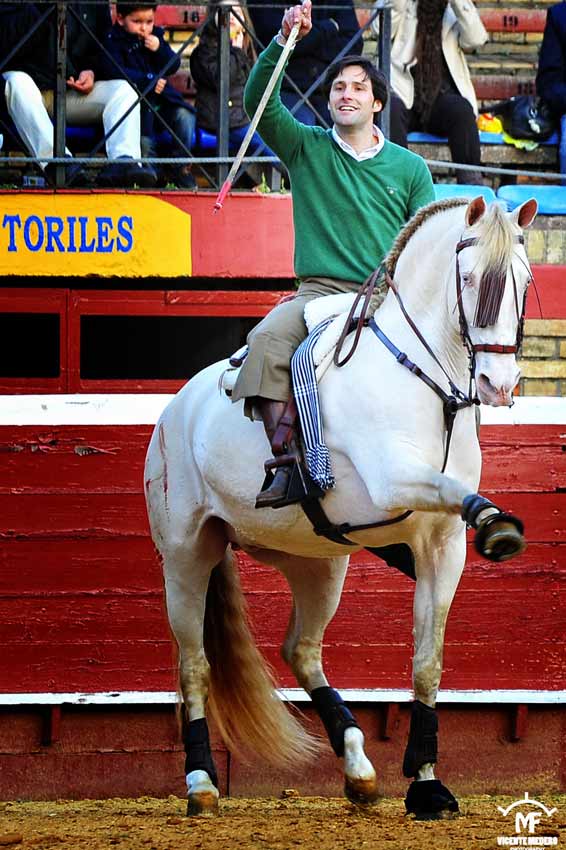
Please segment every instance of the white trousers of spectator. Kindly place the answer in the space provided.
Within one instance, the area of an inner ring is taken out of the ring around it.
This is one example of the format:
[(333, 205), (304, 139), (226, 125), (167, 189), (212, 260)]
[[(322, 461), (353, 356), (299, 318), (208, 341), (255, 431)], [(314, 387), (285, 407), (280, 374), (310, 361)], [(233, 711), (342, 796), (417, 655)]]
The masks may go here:
[[(53, 92), (41, 92), (35, 82), (27, 73), (19, 71), (7, 71), (2, 73), (6, 81), (5, 97), (8, 112), (28, 150), (39, 159), (53, 157), (53, 125), (50, 117), (53, 112)], [(89, 125), (102, 121), (106, 136), (137, 99), (134, 89), (124, 80), (96, 81), (93, 90), (85, 95), (70, 89), (66, 94), (66, 116), (68, 124)], [(140, 107), (139, 102), (106, 141), (107, 156), (111, 159), (126, 156), (137, 159), (141, 156), (140, 139)], [(41, 167), (45, 168), (46, 162), (40, 162)]]

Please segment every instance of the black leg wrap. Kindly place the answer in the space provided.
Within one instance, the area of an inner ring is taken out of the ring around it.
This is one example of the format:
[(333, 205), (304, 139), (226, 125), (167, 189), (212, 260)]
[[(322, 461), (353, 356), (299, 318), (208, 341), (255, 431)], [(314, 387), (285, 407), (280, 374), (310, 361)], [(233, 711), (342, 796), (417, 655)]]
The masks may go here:
[(437, 743), (438, 721), (435, 709), (428, 706), (416, 699), (412, 705), (411, 722), (408, 742), (403, 761), (403, 773), (405, 777), (410, 778), (415, 777), (421, 766), (426, 763), (437, 763)]
[(416, 818), (421, 820), (436, 819), (447, 813), (457, 813), (459, 809), (458, 802), (449, 790), (438, 779), (433, 780), (413, 781), (409, 787), (405, 801), (406, 810), (407, 814), (414, 814)]
[(357, 722), (337, 691), (326, 686), (314, 689), (311, 693), (311, 699), (316, 710), (325, 727), (331, 745), (336, 755), (340, 757), (344, 756), (344, 733), (346, 729), (351, 727), (360, 728)]
[(480, 513), (487, 508), (495, 508), (499, 510), (491, 501), (478, 494), (472, 494), (464, 498), (462, 505), (461, 518), (472, 528), (477, 529), (477, 518)]
[(208, 728), (205, 718), (187, 722), (184, 718), (182, 732), (184, 745), (186, 754), (185, 765), (185, 775), (195, 770), (202, 770), (206, 771), (215, 787), (218, 788), (218, 781), (216, 769), (212, 757)]

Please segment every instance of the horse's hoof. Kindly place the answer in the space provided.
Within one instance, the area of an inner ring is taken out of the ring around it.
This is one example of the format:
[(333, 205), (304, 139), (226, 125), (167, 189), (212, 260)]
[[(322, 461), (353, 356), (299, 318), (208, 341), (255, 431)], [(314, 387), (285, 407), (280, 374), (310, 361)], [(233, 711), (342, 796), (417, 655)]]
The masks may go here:
[(526, 548), (526, 542), (522, 533), (523, 529), (522, 522), (508, 514), (496, 514), (487, 518), (478, 528), (475, 538), (475, 546), (478, 552), (486, 558), (495, 562), (501, 562), (520, 555)]
[(438, 779), (433, 780), (413, 781), (409, 787), (405, 800), (406, 812), (413, 815), (416, 820), (430, 820), (449, 819), (456, 816), (459, 812), (458, 802), (449, 790)]
[(187, 816), (215, 816), (218, 812), (218, 794), (215, 795), (213, 792), (199, 792), (201, 793), (190, 794), (188, 798), (187, 809)]
[(215, 816), (218, 812), (218, 804), (219, 792), (211, 780), (208, 773), (203, 770), (193, 770), (187, 777), (188, 798), (187, 811), (187, 816)]
[(345, 778), (344, 792), (347, 799), (351, 802), (358, 805), (367, 805), (375, 803), (379, 797), (377, 786), (376, 777), (369, 779), (363, 779), (359, 778), (355, 779)]
[(439, 812), (425, 813), (415, 813), (412, 818), (416, 821), (428, 821), (451, 820), (456, 819), (460, 817), (460, 811), (454, 812), (448, 810), (443, 810)]

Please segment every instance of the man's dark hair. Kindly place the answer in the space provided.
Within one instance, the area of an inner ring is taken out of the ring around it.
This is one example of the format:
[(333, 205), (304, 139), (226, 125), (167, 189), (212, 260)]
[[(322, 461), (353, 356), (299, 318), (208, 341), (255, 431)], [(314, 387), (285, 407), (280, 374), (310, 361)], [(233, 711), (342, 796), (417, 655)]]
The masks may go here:
[(139, 10), (147, 10), (149, 9), (155, 11), (157, 7), (158, 3), (147, 3), (142, 2), (138, 3), (132, 3), (128, 4), (116, 3), (116, 11), (122, 18)]
[(332, 84), (334, 80), (346, 67), (355, 66), (360, 66), (371, 83), (374, 99), (377, 100), (385, 107), (388, 101), (389, 91), (387, 80), (383, 72), (375, 67), (374, 63), (366, 57), (355, 55), (348, 55), (332, 63), (327, 69), (324, 84), (325, 96), (329, 96)]

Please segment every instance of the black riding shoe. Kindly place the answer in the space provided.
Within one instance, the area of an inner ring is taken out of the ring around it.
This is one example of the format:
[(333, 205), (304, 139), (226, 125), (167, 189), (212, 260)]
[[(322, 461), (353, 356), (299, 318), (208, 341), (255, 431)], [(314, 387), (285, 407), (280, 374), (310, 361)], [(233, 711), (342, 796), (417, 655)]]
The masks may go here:
[(276, 469), (270, 484), (259, 492), (256, 498), (255, 507), (257, 509), (268, 507), (275, 508), (291, 503), (287, 501), (287, 497), (291, 476), (291, 467), (287, 466), (281, 466)]

